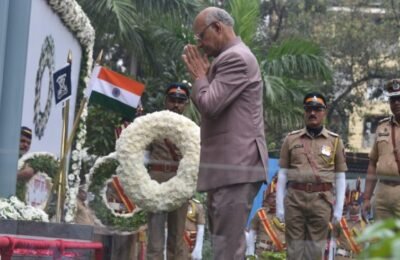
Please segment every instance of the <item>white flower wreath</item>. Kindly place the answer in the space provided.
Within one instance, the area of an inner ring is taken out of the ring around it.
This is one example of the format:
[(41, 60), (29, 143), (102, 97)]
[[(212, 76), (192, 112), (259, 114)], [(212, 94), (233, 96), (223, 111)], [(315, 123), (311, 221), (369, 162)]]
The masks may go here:
[[(170, 211), (177, 208), (190, 198), (194, 194), (196, 186), (199, 166), (200, 142), (200, 134), (199, 127), (191, 120), (183, 116), (173, 112), (167, 111), (162, 111), (145, 115), (138, 118), (123, 131), (120, 137), (117, 141), (116, 148), (117, 157), (121, 167), (117, 167), (117, 172), (126, 193), (133, 198), (136, 204), (145, 210), (152, 212), (165, 211)], [(144, 152), (147, 146), (154, 140), (162, 139), (163, 138), (168, 138), (177, 145), (183, 156), (179, 164), (177, 175), (165, 182), (161, 183), (151, 179), (144, 164)]]
[[(24, 155), (18, 160), (18, 164), (17, 169), (19, 171), (25, 168), (27, 164), (31, 160), (33, 161), (37, 159), (40, 160), (52, 160), (55, 165), (59, 164), (59, 160), (54, 154), (46, 152), (32, 152)], [(53, 179), (58, 172), (58, 168), (49, 168), (45, 170), (50, 170), (50, 172), (45, 172), (41, 166), (40, 169), (33, 169), (36, 171), (35, 175), (40, 175), (44, 177), (47, 181), (49, 192), (50, 192), (51, 187)], [(25, 204), (28, 200), (28, 194), (26, 191), (28, 181), (17, 181), (17, 197), (21, 197), (19, 198), (23, 200)], [(38, 210), (40, 208), (44, 209), (45, 205), (37, 205)], [(49, 211), (49, 209), (46, 210)]]
[[(58, 159), (54, 154), (46, 152), (29, 152), (31, 153), (27, 153), (21, 157), (18, 161), (18, 165), (17, 167), (18, 171), (25, 167), (26, 161), (31, 160), (29, 159), (33, 159), (36, 157), (45, 156), (43, 157), (48, 157), (55, 160), (56, 161), (58, 161)], [(50, 173), (45, 173), (48, 174)]]
[(88, 205), (91, 208), (95, 215), (96, 220), (96, 224), (106, 227), (108, 231), (129, 232), (133, 232), (145, 224), (146, 218), (146, 213), (136, 206), (131, 213), (120, 214), (115, 211), (109, 204), (106, 193), (107, 192), (108, 184), (115, 175), (115, 171), (119, 164), (116, 158), (116, 153), (114, 152), (106, 156), (98, 158), (95, 163), (91, 168), (89, 172), (85, 177), (86, 178), (85, 191), (93, 195), (89, 195), (92, 199), (89, 200)]
[[(107, 185), (111, 180), (114, 175), (109, 173), (109, 177), (103, 185), (103, 187), (99, 194), (95, 194), (96, 197), (96, 195), (100, 195), (105, 206), (110, 210), (111, 214), (115, 216), (116, 217), (120, 217), (127, 218), (133, 216), (136, 212), (140, 211), (140, 208), (136, 207), (131, 213), (121, 214), (115, 212), (109, 205), (106, 197)], [(101, 167), (104, 163), (109, 162), (107, 161), (117, 160), (115, 151), (114, 153), (109, 154), (109, 155), (98, 158), (86, 176), (86, 182), (87, 182), (85, 190), (88, 191), (88, 188), (91, 184), (95, 173), (97, 168)], [(96, 211), (96, 208), (92, 210)]]
[[(35, 135), (40, 139), (43, 136), (45, 128), (49, 119), (50, 114), (53, 95), (53, 79), (52, 75), (55, 68), (54, 61), (54, 54), (55, 50), (54, 41), (51, 36), (46, 36), (42, 48), (40, 56), (39, 65), (36, 76), (35, 89), (34, 114)], [(43, 74), (46, 67), (48, 68), (49, 78), (48, 93), (45, 108), (43, 112), (41, 110), (40, 99), (42, 80)]]

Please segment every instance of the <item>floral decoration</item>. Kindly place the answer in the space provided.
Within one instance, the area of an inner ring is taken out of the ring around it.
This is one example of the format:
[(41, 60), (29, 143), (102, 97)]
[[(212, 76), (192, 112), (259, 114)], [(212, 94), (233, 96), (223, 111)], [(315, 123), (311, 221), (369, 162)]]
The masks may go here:
[[(170, 211), (177, 208), (194, 195), (196, 186), (199, 166), (200, 142), (200, 133), (199, 128), (193, 121), (179, 114), (165, 110), (165, 111), (156, 112), (139, 117), (124, 130), (117, 141), (116, 148), (117, 158), (121, 166), (117, 168), (117, 172), (125, 191), (135, 202), (139, 206), (145, 210), (152, 212), (163, 211)], [(179, 164), (177, 175), (165, 182), (161, 183), (151, 179), (144, 164), (144, 152), (147, 146), (154, 140), (159, 140), (166, 138), (170, 139), (173, 143), (177, 145), (183, 156)]]
[[(35, 86), (34, 116), (35, 135), (40, 139), (43, 136), (50, 114), (53, 95), (53, 79), (52, 75), (54, 71), (55, 67), (54, 62), (54, 53), (55, 51), (54, 40), (51, 35), (47, 35), (45, 39), (42, 48), (39, 61), (39, 66), (37, 72)], [(42, 83), (42, 79), (46, 66), (48, 69), (49, 79), (48, 91), (44, 112), (41, 111), (40, 99)]]
[[(91, 24), (89, 19), (83, 11), (79, 4), (74, 0), (47, 0), (47, 2), (50, 6), (59, 16), (67, 28), (76, 36), (79, 41), (83, 51), (82, 54), (81, 75), (79, 84), (86, 87), (89, 81), (93, 63), (93, 49), (95, 38), (95, 32)], [(80, 180), (79, 175), (82, 164), (82, 158), (86, 152), (83, 148), (86, 136), (86, 126), (87, 108), (85, 107), (82, 114), (80, 120), (75, 141), (75, 145), (72, 152), (70, 172), (67, 178), (66, 210), (65, 221), (68, 222), (72, 222), (75, 216), (76, 210), (76, 201)], [(82, 91), (85, 92), (86, 88)]]
[(116, 229), (122, 231), (131, 231), (136, 230), (146, 222), (145, 213), (139, 208), (137, 206), (133, 212), (125, 214), (116, 213), (108, 204), (106, 196), (107, 185), (110, 179), (115, 175), (115, 171), (119, 164), (116, 158), (116, 153), (115, 152), (106, 156), (98, 158), (88, 174), (86, 175), (87, 191), (95, 196), (93, 198), (89, 203), (89, 207), (91, 208), (102, 225), (106, 226), (111, 229)]
[(25, 204), (16, 197), (13, 196), (8, 199), (4, 198), (0, 198), (0, 219), (26, 220), (46, 222), (50, 222), (48, 216), (44, 211)]
[[(24, 155), (18, 160), (18, 171), (22, 170), (27, 165), (32, 168), (35, 174), (44, 174), (53, 180), (59, 172), (59, 168), (60, 164), (59, 160), (54, 154), (46, 152), (32, 152)], [(24, 201), (26, 197), (26, 186), (27, 180), (23, 181), (18, 179), (17, 186), (16, 195), (18, 199)], [(51, 216), (55, 214), (55, 207), (54, 203), (50, 203), (46, 210), (47, 214)], [(53, 193), (53, 196), (56, 196), (56, 193)]]

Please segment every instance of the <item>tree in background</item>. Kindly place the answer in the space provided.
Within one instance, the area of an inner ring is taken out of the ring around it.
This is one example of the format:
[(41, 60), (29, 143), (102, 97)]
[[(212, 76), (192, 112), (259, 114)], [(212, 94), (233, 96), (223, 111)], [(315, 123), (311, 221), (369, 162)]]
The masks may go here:
[(396, 1), (370, 1), (366, 0), (352, 1), (338, 0), (334, 1), (322, 0), (288, 1), (282, 0), (272, 0), (263, 2), (263, 12), (268, 19), (268, 30), (265, 38), (269, 45), (293, 37), (305, 38), (322, 46), (331, 64), (334, 72), (332, 84), (326, 84), (321, 91), (328, 96), (329, 112), (327, 117), (329, 128), (347, 139), (349, 126), (349, 115), (367, 99), (375, 99), (382, 95), (383, 80), (398, 76), (399, 66), (397, 61), (399, 57), (399, 17), (400, 3)]
[[(259, 0), (235, 0), (219, 2), (211, 1), (156, 1), (114, 0), (100, 0), (95, 2), (87, 0), (79, 0), (83, 8), (90, 18), (96, 30), (96, 54), (101, 48), (105, 50), (104, 64), (113, 69), (130, 75), (146, 84), (146, 91), (142, 99), (146, 113), (161, 109), (165, 84), (172, 81), (182, 81), (189, 78), (181, 60), (181, 55), (184, 45), (194, 41), (191, 25), (194, 18), (198, 11), (206, 5), (219, 5), (229, 11), (235, 19), (235, 30), (245, 43), (253, 49), (261, 66), (265, 85), (264, 98), (268, 143), (271, 150), (278, 149), (279, 143), (285, 132), (297, 127), (302, 121), (302, 114), (299, 105), (305, 92), (325, 84), (331, 80), (331, 72), (325, 54), (321, 48), (307, 40), (288, 38), (281, 41), (270, 41), (266, 40), (272, 29), (278, 30), (277, 25), (267, 24)], [(113, 135), (108, 141), (104, 141), (104, 135), (97, 135), (102, 133), (110, 134), (115, 125), (119, 120), (118, 115), (111, 114), (91, 108), (88, 119), (88, 141), (89, 151), (98, 154), (108, 154), (114, 147)], [(199, 118), (196, 110), (193, 106), (188, 111), (188, 116), (198, 122)], [(103, 115), (101, 121), (99, 115)]]

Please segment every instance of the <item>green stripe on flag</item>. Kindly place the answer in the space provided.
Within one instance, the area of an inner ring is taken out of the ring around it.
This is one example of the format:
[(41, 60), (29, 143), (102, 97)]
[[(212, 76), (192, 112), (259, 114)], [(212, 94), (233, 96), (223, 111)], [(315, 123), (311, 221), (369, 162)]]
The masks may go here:
[(89, 105), (92, 104), (97, 104), (101, 105), (101, 106), (114, 111), (115, 112), (120, 114), (124, 117), (128, 119), (133, 119), (135, 116), (135, 108), (134, 108), (116, 100), (95, 91), (92, 91), (89, 101)]

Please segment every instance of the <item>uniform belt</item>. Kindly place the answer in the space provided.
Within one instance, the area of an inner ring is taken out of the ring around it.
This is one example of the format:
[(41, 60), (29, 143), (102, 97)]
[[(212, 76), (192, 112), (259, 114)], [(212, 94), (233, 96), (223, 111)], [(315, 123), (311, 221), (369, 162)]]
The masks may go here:
[(298, 190), (300, 190), (305, 191), (310, 193), (315, 192), (320, 192), (327, 191), (332, 189), (332, 183), (305, 183), (289, 182), (288, 185), (288, 187)]
[(178, 168), (178, 166), (177, 165), (167, 164), (151, 164), (149, 165), (149, 169), (150, 171), (167, 172), (176, 172)]
[(400, 185), (400, 181), (394, 181), (384, 180), (380, 180), (380, 182), (386, 185), (392, 186), (396, 186)]

